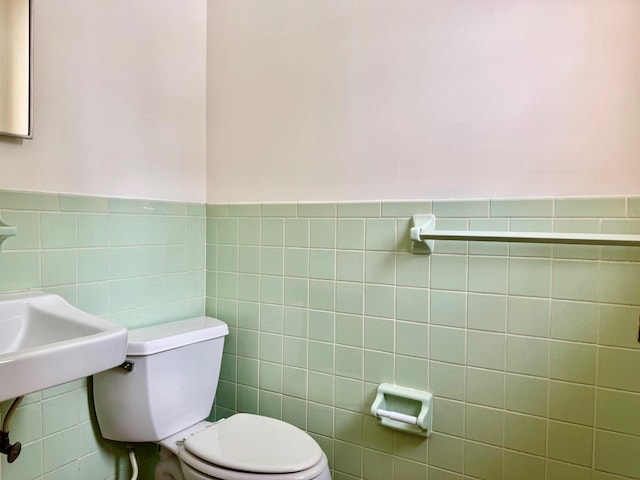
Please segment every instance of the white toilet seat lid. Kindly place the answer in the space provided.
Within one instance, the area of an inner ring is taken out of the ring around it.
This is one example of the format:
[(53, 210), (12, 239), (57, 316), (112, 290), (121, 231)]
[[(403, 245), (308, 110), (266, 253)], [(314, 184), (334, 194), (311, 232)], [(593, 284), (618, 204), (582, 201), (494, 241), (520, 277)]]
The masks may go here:
[(322, 451), (317, 443), (305, 432), (294, 426), (272, 418), (248, 414), (236, 414), (186, 439), (183, 445), (188, 452), (210, 463), (229, 469), (259, 473), (289, 473), (305, 470), (317, 464), (322, 459)]

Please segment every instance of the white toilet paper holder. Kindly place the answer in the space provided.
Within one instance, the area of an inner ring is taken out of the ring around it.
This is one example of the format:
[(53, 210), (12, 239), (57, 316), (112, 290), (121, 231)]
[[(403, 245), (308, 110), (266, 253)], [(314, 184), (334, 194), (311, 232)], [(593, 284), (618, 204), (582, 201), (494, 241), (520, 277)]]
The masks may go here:
[(378, 418), (380, 424), (386, 427), (417, 435), (430, 436), (432, 429), (432, 395), (427, 392), (385, 383), (378, 386), (376, 397), (371, 407), (371, 414)]

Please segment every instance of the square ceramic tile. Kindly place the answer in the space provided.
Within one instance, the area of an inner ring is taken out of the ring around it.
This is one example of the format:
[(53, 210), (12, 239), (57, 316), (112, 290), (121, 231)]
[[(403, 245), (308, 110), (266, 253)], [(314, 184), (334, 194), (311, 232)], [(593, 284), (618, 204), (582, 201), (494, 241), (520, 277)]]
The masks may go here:
[(337, 220), (337, 241), (336, 245), (338, 249), (351, 250), (363, 250), (365, 245), (365, 223), (364, 219), (341, 219), (343, 218)]
[(340, 313), (359, 314), (361, 315), (364, 311), (364, 286), (358, 283), (336, 282), (336, 303), (335, 310)]
[(596, 399), (597, 408), (596, 415), (596, 427), (602, 429), (639, 436), (640, 430), (638, 419), (640, 408), (640, 395), (626, 392), (617, 391), (602, 389), (598, 389)]
[(503, 453), (502, 449), (478, 443), (465, 441), (464, 466), (465, 474), (488, 480), (493, 479), (500, 480), (502, 477)]
[(539, 297), (546, 297), (550, 295), (551, 291), (551, 261), (546, 259), (511, 258), (509, 264), (509, 293), (513, 295), (517, 295)]
[(466, 323), (466, 294), (459, 292), (455, 292), (431, 290), (430, 295), (430, 324), (455, 327), (465, 327)]
[(501, 296), (478, 294), (469, 294), (467, 298), (468, 320), (468, 327), (474, 329), (501, 332), (506, 332), (507, 306), (507, 297)]
[[(362, 412), (364, 408), (363, 401), (363, 382), (360, 380), (335, 376), (335, 403), (336, 407), (356, 412)], [(361, 423), (359, 428), (362, 429)]]
[(429, 291), (425, 289), (398, 287), (396, 289), (396, 318), (399, 320), (404, 320), (424, 323), (428, 323), (429, 313)]
[(504, 478), (507, 480), (543, 480), (545, 477), (545, 459), (540, 457), (525, 454), (506, 450), (504, 453)]
[(331, 249), (336, 247), (336, 219), (310, 219), (310, 240), (309, 245), (313, 248), (326, 248)]
[(332, 311), (335, 307), (335, 283), (330, 281), (318, 280), (309, 280), (309, 307), (313, 309), (326, 310)]
[(278, 218), (263, 218), (261, 224), (261, 245), (266, 246), (284, 246), (285, 230), (285, 226), (284, 219)]
[(394, 383), (394, 356), (390, 353), (368, 350), (364, 350), (364, 377), (365, 381), (373, 383)]
[(465, 429), (465, 404), (461, 402), (439, 398), (435, 397), (433, 405), (434, 411), (438, 410), (438, 414), (433, 417), (433, 431), (463, 437)]
[(40, 217), (40, 225), (42, 238), (41, 243), (43, 249), (54, 248), (72, 248), (77, 246), (77, 215), (68, 213), (42, 213)]
[[(625, 390), (635, 392), (640, 392), (640, 378), (634, 374), (636, 368), (640, 368), (640, 351), (605, 347), (599, 347), (597, 360), (598, 364), (597, 371), (597, 386), (602, 387)], [(619, 367), (624, 364), (625, 368)]]
[(465, 363), (465, 352), (466, 348), (465, 341), (465, 331), (460, 329), (432, 326), (430, 332), (430, 359), (445, 362), (463, 364)]
[(308, 348), (308, 341), (305, 339), (294, 337), (289, 337), (285, 336), (283, 339), (283, 364), (302, 368), (306, 368), (307, 364)]
[(593, 445), (593, 430), (589, 428), (572, 424), (549, 421), (549, 435), (548, 456), (553, 459), (565, 461), (588, 467), (592, 465)]
[(309, 274), (310, 278), (316, 278), (321, 279), (334, 280), (336, 276), (336, 254), (335, 250), (327, 250), (311, 249), (309, 252)]
[(431, 269), (430, 276), (431, 288), (446, 290), (457, 290), (462, 291), (466, 290), (467, 284), (467, 260), (464, 256), (442, 255), (433, 255), (431, 259)]
[(398, 321), (395, 326), (396, 328), (396, 338), (395, 353), (402, 355), (413, 356), (427, 359), (429, 352), (428, 348), (429, 330), (428, 326), (422, 324)]
[(334, 466), (337, 474), (341, 472), (360, 479), (362, 472), (362, 466), (363, 450), (361, 446), (353, 445), (348, 443), (337, 441), (336, 446), (335, 462)]
[(598, 321), (598, 343), (602, 345), (606, 345), (630, 348), (640, 348), (640, 344), (638, 341), (638, 308), (634, 306), (599, 305), (599, 310), (600, 313)]
[(310, 401), (327, 405), (333, 405), (334, 401), (334, 377), (331, 375), (312, 371), (308, 373), (308, 399)]
[(285, 305), (296, 307), (308, 307), (308, 282), (306, 279), (298, 278), (284, 278), (284, 301)]
[(391, 286), (375, 285), (367, 284), (365, 287), (365, 309), (364, 314), (372, 316), (376, 316), (388, 318), (393, 318), (395, 315), (395, 301), (394, 288)]
[(409, 254), (396, 254), (396, 284), (400, 286), (417, 287), (428, 287), (429, 260), (429, 256)]
[(636, 280), (640, 274), (640, 264), (634, 263), (622, 263), (604, 262), (600, 265), (599, 286), (599, 301), (603, 303), (615, 303), (631, 305), (635, 305), (640, 304), (640, 293), (638, 288), (636, 288)]
[[(309, 249), (291, 248), (286, 248), (284, 251), (284, 274), (288, 276), (304, 277), (308, 277), (309, 271)], [(256, 260), (252, 259), (250, 265), (253, 266), (255, 261)], [(242, 248), (241, 251), (241, 256), (240, 258), (242, 262)]]
[(547, 403), (549, 383), (546, 379), (514, 374), (506, 374), (505, 408), (512, 411), (540, 416), (545, 416), (547, 413)]
[(366, 252), (365, 257), (365, 282), (370, 283), (395, 285), (396, 269), (396, 259), (394, 253), (378, 252)]
[(596, 262), (576, 261), (562, 261), (558, 260), (553, 262), (553, 271), (552, 280), (553, 284), (552, 293), (553, 298), (560, 299), (574, 300), (593, 301), (598, 298), (598, 288), (599, 266)]
[(465, 411), (465, 438), (472, 440), (497, 446), (503, 446), (504, 424), (504, 411), (475, 405), (467, 404)]
[(595, 389), (591, 386), (577, 384), (564, 382), (549, 381), (549, 405), (548, 416), (553, 419), (563, 421), (585, 425), (592, 426), (594, 421), (595, 395)]
[(358, 445), (362, 444), (362, 422), (363, 416), (359, 413), (336, 408), (334, 413), (335, 417), (335, 439), (346, 441)]
[(77, 262), (77, 250), (52, 250), (50, 251), (43, 251), (41, 255), (42, 281), (42, 286), (46, 287), (51, 286), (56, 286), (75, 283), (77, 279), (76, 260)]
[(469, 257), (469, 280), (468, 287), (469, 291), (484, 293), (504, 294), (507, 290), (508, 268), (508, 262), (506, 258), (494, 257)]
[(326, 373), (334, 373), (335, 357), (335, 345), (329, 343), (313, 341), (309, 341), (308, 346), (308, 365), (310, 370)]
[(335, 314), (330, 312), (318, 311), (313, 310), (309, 312), (308, 321), (308, 333), (309, 339), (330, 342), (334, 342), (335, 322)]
[(337, 280), (359, 282), (363, 282), (364, 278), (364, 253), (359, 251), (344, 251), (338, 250), (336, 253), (336, 276)]
[(596, 369), (596, 349), (595, 345), (580, 344), (572, 342), (550, 341), (550, 367), (549, 372), (550, 378), (592, 385), (595, 383)]
[[(261, 244), (261, 223), (259, 218), (240, 218), (238, 221), (238, 241), (239, 245), (250, 245), (257, 246)], [(210, 241), (209, 235), (207, 237)]]
[(365, 317), (364, 322), (364, 348), (385, 351), (393, 353), (394, 351), (394, 321), (388, 319), (372, 317)]
[(595, 343), (597, 334), (599, 312), (598, 311), (598, 305), (594, 303), (573, 302), (565, 301), (552, 301), (551, 308), (551, 337), (555, 339), (575, 341), (587, 343)]
[(533, 336), (548, 337), (550, 329), (550, 301), (546, 299), (542, 299), (521, 297), (509, 297), (508, 302), (508, 332), (512, 334)]
[(286, 336), (303, 337), (307, 338), (308, 326), (308, 312), (306, 309), (285, 307), (284, 312), (284, 333)]
[(466, 402), (491, 407), (500, 408), (504, 408), (505, 384), (505, 374), (501, 372), (472, 368), (468, 367), (466, 371)]
[(365, 247), (367, 250), (390, 251), (394, 251), (396, 248), (396, 223), (395, 219), (367, 219), (365, 225)]
[(395, 378), (396, 384), (410, 388), (428, 391), (429, 369), (429, 363), (427, 359), (421, 358), (404, 356), (396, 354), (395, 359)]
[(363, 474), (364, 478), (369, 478), (373, 480), (380, 480), (390, 478), (393, 474), (393, 456), (388, 454), (369, 449), (365, 449), (363, 459)]
[(360, 315), (337, 314), (336, 317), (336, 342), (340, 344), (348, 345), (357, 347), (362, 346), (363, 338), (363, 319)]
[(428, 464), (433, 466), (460, 473), (464, 472), (464, 449), (465, 445), (463, 439), (442, 434), (437, 433), (433, 433), (429, 440), (429, 451)]
[(528, 337), (522, 337), (509, 335), (507, 339), (507, 362), (506, 369), (508, 372), (525, 374), (546, 377), (548, 373), (548, 362), (549, 343), (547, 340)]
[(497, 333), (476, 331), (469, 330), (467, 333), (467, 365), (477, 367), (499, 370), (504, 370), (506, 358), (506, 335)]
[[(594, 465), (596, 469), (630, 477), (637, 477), (640, 467), (640, 463), (638, 459), (637, 452), (640, 447), (640, 441), (638, 437), (619, 434), (618, 433), (596, 430), (595, 446)], [(601, 480), (610, 480), (607, 476)], [(613, 480), (619, 477), (611, 477)]]
[(347, 377), (359, 380), (363, 378), (363, 369), (364, 359), (362, 349), (339, 345), (335, 345), (335, 371), (336, 375)]
[(542, 418), (507, 412), (505, 414), (505, 431), (504, 446), (509, 449), (536, 455), (544, 455), (546, 450), (546, 441), (547, 421)]
[[(109, 232), (109, 219), (107, 215), (78, 215), (77, 220), (77, 243), (79, 247), (104, 247), (108, 246)], [(10, 219), (4, 219), (10, 224)], [(22, 229), (19, 229), (22, 233)]]
[(302, 218), (289, 218), (285, 220), (285, 245), (288, 247), (298, 247), (307, 248), (309, 244), (309, 220)]

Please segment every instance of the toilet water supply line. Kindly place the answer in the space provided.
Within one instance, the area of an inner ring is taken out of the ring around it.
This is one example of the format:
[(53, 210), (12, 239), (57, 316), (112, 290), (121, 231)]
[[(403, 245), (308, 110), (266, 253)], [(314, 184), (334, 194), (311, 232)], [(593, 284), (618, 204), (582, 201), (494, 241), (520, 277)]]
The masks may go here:
[(0, 431), (0, 453), (6, 454), (8, 463), (12, 463), (19, 457), (21, 450), (21, 442), (16, 442), (15, 444), (11, 444), (9, 438), (9, 426), (12, 417), (24, 397), (20, 396), (15, 399), (11, 405), (6, 415), (2, 425), (2, 431)]
[(138, 467), (136, 458), (135, 453), (135, 445), (131, 443), (128, 443), (127, 446), (129, 453), (129, 457), (132, 469), (132, 473), (131, 480), (137, 480), (138, 476)]

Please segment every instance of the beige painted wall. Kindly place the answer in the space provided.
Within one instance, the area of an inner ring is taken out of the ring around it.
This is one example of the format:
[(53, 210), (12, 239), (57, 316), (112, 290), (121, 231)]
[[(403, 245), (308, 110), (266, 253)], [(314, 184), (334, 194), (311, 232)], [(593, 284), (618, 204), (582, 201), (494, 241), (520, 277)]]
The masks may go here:
[(640, 3), (636, 0), (339, 0), (220, 0), (209, 2), (208, 39), (208, 202), (331, 200), (640, 194), (640, 28)]
[(54, 2), (35, 0), (33, 8), (34, 20), (34, 138), (30, 141), (18, 141), (0, 137), (0, 188), (204, 202), (206, 189), (206, 0), (179, 2), (167, 0), (82, 0), (58, 0)]

